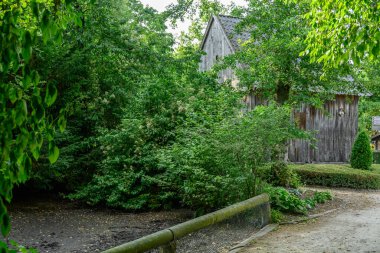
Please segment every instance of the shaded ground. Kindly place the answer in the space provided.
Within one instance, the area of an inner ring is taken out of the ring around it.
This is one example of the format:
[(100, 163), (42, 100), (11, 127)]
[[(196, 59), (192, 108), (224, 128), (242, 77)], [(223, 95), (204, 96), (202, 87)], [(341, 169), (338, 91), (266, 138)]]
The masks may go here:
[[(37, 196), (33, 194), (34, 198), (16, 198), (10, 211), (13, 226), (10, 238), (15, 240), (26, 246), (36, 248), (42, 253), (46, 252), (69, 253), (99, 252), (193, 218), (193, 213), (188, 210), (180, 210), (164, 212), (152, 212), (135, 214), (112, 210), (91, 208), (85, 207), (50, 196)], [(359, 243), (366, 243), (373, 244), (379, 242), (371, 240), (380, 235), (380, 223), (376, 228), (363, 225), (369, 222), (379, 222), (380, 210), (376, 213), (370, 207), (376, 206), (380, 209), (380, 192), (334, 191), (336, 196), (334, 200), (318, 207), (313, 213), (317, 213), (340, 207), (340, 211), (319, 220), (297, 225), (282, 226), (279, 230), (270, 234), (252, 246), (252, 252), (338, 252), (342, 250), (332, 251), (326, 251), (320, 250), (322, 246), (330, 245), (342, 247), (339, 242), (343, 240), (339, 234), (363, 233), (356, 237)], [(180, 240), (177, 245), (179, 253), (206, 253), (227, 252), (233, 246), (249, 237), (258, 230), (254, 225), (257, 225), (255, 220), (239, 217), (194, 233)], [(353, 222), (351, 227), (344, 227), (348, 221)], [(299, 218), (299, 216), (287, 216), (290, 220)], [(330, 229), (330, 233), (326, 233), (325, 229)], [(372, 233), (373, 237), (368, 237), (368, 233)], [(377, 204), (371, 203), (374, 198)], [(342, 226), (348, 231), (342, 231)]]
[[(193, 218), (193, 213), (188, 210), (181, 210), (162, 212), (153, 212), (133, 214), (120, 211), (91, 208), (85, 207), (50, 196), (36, 196), (32, 198), (16, 198), (10, 210), (12, 222), (12, 228), (10, 239), (14, 240), (25, 246), (36, 248), (41, 252), (70, 253), (99, 252), (152, 233)], [(201, 253), (214, 252), (227, 252), (230, 247), (243, 240), (256, 231), (255, 220), (240, 217), (193, 233), (178, 241), (178, 252), (197, 252)]]
[(342, 200), (341, 207), (338, 211), (321, 218), (304, 223), (293, 225), (282, 225), (278, 230), (271, 233), (253, 243), (249, 248), (242, 252), (246, 253), (251, 252), (336, 252), (380, 252), (380, 191), (333, 190), (334, 195)]
[(12, 203), (12, 207), (10, 211), (12, 222), (12, 227), (10, 238), (17, 241), (23, 245), (36, 248), (41, 252), (51, 252), (62, 253), (97, 252), (138, 238), (192, 218), (192, 213), (186, 210), (180, 210), (169, 212), (154, 212), (135, 214), (112, 210), (105, 210), (83, 207), (70, 202), (51, 197), (40, 197), (31, 199), (17, 199)]

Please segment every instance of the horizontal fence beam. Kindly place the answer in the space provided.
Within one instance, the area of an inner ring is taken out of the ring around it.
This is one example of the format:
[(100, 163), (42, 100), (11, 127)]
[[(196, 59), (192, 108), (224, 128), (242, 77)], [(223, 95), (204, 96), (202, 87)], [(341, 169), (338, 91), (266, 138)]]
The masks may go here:
[(174, 226), (157, 232), (127, 243), (105, 251), (102, 253), (141, 253), (170, 243), (171, 242), (201, 229), (225, 220), (233, 216), (237, 215), (266, 203), (269, 205), (269, 198), (268, 194), (263, 194), (235, 204), (214, 212), (199, 217)]

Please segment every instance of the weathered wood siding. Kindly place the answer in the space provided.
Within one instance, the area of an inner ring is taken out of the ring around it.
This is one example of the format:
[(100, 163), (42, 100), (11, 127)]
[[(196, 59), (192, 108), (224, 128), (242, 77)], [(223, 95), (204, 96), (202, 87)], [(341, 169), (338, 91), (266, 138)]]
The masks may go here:
[(358, 125), (358, 96), (353, 96), (337, 95), (336, 100), (326, 102), (323, 110), (318, 109), (305, 105), (300, 108), (300, 110), (294, 112), (294, 117), (299, 123), (300, 127), (310, 131), (318, 131), (315, 135), (317, 140), (316, 149), (313, 149), (308, 141), (302, 140), (294, 140), (290, 142), (288, 153), (288, 157), (290, 161), (295, 162), (309, 163), (314, 162), (318, 163), (329, 162), (348, 162), (350, 158), (351, 150), (353, 144), (357, 133)]
[[(210, 70), (217, 62), (219, 60), (223, 59), (224, 57), (233, 53), (233, 50), (224, 32), (222, 27), (217, 19), (213, 18), (211, 22), (209, 31), (206, 35), (205, 42), (202, 49), (206, 54), (202, 56), (200, 64), (200, 70), (205, 71)], [(222, 82), (228, 79), (233, 81), (233, 85), (237, 84), (236, 83), (236, 78), (232, 70), (233, 69), (228, 69), (220, 71), (219, 76), (219, 81)]]
[(258, 105), (268, 105), (268, 100), (265, 99), (261, 96), (254, 94), (254, 92), (250, 92), (245, 98), (244, 101), (247, 106), (248, 111), (252, 110)]

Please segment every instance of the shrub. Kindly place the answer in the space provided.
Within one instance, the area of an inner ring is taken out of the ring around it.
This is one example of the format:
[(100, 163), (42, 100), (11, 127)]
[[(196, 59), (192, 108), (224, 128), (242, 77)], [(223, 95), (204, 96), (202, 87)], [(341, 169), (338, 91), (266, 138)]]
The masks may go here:
[(369, 137), (365, 131), (361, 131), (357, 137), (353, 146), (351, 156), (351, 164), (352, 168), (366, 170), (370, 170), (372, 164), (373, 158), (372, 150), (371, 149)]
[(282, 221), (283, 219), (283, 214), (279, 211), (275, 209), (271, 209), (271, 219), (272, 223), (278, 223)]
[(292, 193), (281, 187), (270, 187), (265, 190), (269, 194), (271, 203), (271, 207), (277, 210), (285, 212), (289, 212), (305, 214), (307, 211), (307, 203), (298, 196), (296, 194)]
[(281, 186), (289, 188), (290, 187), (294, 188), (298, 188), (301, 184), (299, 177), (286, 163), (282, 161), (278, 161), (278, 162), (273, 163), (266, 174), (265, 179), (267, 182), (275, 186)]
[(296, 165), (291, 166), (300, 177), (302, 182), (308, 185), (318, 185), (332, 187), (344, 187), (358, 189), (380, 189), (380, 174), (368, 171), (354, 170), (346, 166), (332, 165), (325, 165), (321, 166), (313, 165)]
[[(331, 193), (327, 192), (315, 192), (312, 197), (310, 197), (303, 199), (300, 194), (298, 190), (287, 190), (281, 187), (268, 187), (265, 191), (269, 194), (272, 208), (275, 210), (282, 212), (288, 212), (306, 214), (308, 209), (312, 209), (318, 204), (324, 203), (328, 200), (332, 199)], [(272, 213), (272, 219), (278, 219), (278, 218), (276, 213)]]
[[(177, 134), (178, 138), (176, 143), (166, 149), (158, 156), (159, 168), (166, 171), (163, 179), (168, 185), (176, 186), (176, 191), (183, 204), (199, 211), (205, 211), (225, 206), (254, 196), (261, 193), (264, 185), (259, 168), (272, 160), (274, 151), (279, 153), (286, 148), (286, 141), (297, 134), (296, 129), (289, 119), (290, 112), (289, 108), (273, 106), (266, 107), (259, 107), (243, 116), (226, 115), (221, 122), (210, 122), (209, 126), (195, 125), (194, 127), (181, 129)], [(192, 113), (191, 117), (198, 116), (196, 114)], [(277, 130), (281, 128), (281, 133)]]
[(330, 192), (315, 192), (313, 197), (312, 198), (315, 202), (320, 204), (323, 203), (324, 203), (329, 200), (332, 200), (332, 196)]

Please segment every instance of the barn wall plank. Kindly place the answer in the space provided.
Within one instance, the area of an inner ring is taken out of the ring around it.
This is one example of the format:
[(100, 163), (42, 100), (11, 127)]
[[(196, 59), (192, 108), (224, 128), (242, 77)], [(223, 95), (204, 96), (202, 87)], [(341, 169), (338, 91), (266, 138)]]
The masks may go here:
[(314, 162), (318, 163), (329, 162), (349, 162), (351, 151), (358, 129), (358, 106), (359, 96), (353, 96), (337, 95), (335, 100), (326, 102), (324, 106), (323, 110), (313, 108), (304, 104), (299, 111), (306, 114), (306, 130), (312, 131), (316, 131), (315, 136), (317, 140), (316, 149), (313, 149), (308, 141), (302, 140), (292, 140), (289, 145), (288, 156), (290, 161), (307, 163)]

